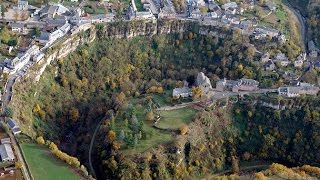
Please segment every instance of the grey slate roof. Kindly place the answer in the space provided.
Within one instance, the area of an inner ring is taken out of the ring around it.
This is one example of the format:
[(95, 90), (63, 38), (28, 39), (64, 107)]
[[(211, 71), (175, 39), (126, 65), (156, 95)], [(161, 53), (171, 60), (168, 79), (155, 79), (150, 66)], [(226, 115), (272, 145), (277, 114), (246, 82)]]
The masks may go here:
[(5, 160), (10, 159), (8, 160), (14, 159), (14, 156), (12, 148), (10, 144), (3, 144), (1, 145), (0, 146), (0, 155), (2, 160)]
[(19, 126), (17, 124), (13, 119), (9, 119), (7, 122), (7, 123), (11, 129)]

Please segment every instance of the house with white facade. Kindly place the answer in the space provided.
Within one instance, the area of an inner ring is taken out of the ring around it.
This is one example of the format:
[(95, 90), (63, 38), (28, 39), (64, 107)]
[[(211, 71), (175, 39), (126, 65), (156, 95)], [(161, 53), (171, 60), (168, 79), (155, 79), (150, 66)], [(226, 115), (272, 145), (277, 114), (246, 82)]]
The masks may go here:
[(298, 97), (302, 95), (317, 95), (317, 94), (319, 91), (319, 87), (311, 86), (299, 86), (297, 87), (279, 87), (278, 90), (278, 94), (283, 96), (290, 97)]
[(21, 131), (19, 126), (15, 120), (11, 119), (10, 118), (7, 122), (7, 124), (12, 131), (13, 134), (15, 135), (21, 133)]
[(114, 19), (115, 15), (112, 13), (108, 13), (110, 14), (100, 14), (92, 16), (91, 21), (92, 19), (92, 23), (99, 23), (108, 22), (112, 22)]
[(229, 2), (224, 4), (220, 7), (225, 10), (229, 8), (234, 8), (235, 10), (238, 6), (236, 2)]
[(28, 1), (24, 0), (18, 0), (18, 7), (17, 5), (18, 9), (19, 10), (28, 10)]
[(12, 23), (10, 24), (11, 30), (12, 32), (17, 33), (25, 33), (26, 31), (25, 25), (21, 23)]

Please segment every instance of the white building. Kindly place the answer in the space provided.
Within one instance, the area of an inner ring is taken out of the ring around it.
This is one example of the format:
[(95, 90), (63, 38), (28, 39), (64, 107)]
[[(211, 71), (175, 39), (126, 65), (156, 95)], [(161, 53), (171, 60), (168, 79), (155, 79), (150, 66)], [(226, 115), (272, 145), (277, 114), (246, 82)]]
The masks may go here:
[(294, 61), (294, 67), (299, 68), (301, 68), (303, 65), (303, 61), (301, 60), (298, 60)]
[(235, 10), (238, 6), (236, 2), (230, 2), (228, 3), (227, 3), (221, 6), (223, 10), (224, 9), (225, 10), (229, 8), (234, 8)]
[(25, 29), (24, 24), (18, 23), (12, 23), (10, 25), (11, 27), (11, 31), (16, 33), (20, 33), (25, 32)]
[(292, 97), (299, 97), (301, 95), (316, 95), (318, 93), (319, 89), (318, 87), (310, 86), (299, 86), (297, 87), (279, 87), (278, 90), (278, 94), (283, 96)]
[(11, 142), (10, 138), (4, 138), (0, 140), (1, 142), (1, 144), (10, 144)]
[(39, 60), (42, 60), (44, 58), (45, 54), (41, 52), (39, 53), (35, 55), (34, 55), (32, 60), (37, 63), (41, 61)]
[(191, 97), (192, 95), (192, 90), (190, 88), (186, 87), (181, 87), (183, 88), (177, 88), (173, 89), (173, 97), (178, 98), (182, 98)]
[(71, 27), (69, 23), (67, 21), (64, 25), (59, 28), (64, 34), (68, 34), (67, 33), (70, 29)]
[(0, 154), (2, 162), (7, 162), (14, 161), (15, 159), (14, 154), (12, 148), (10, 144), (1, 144), (0, 147)]
[(92, 16), (91, 20), (93, 24), (94, 23), (99, 23), (108, 22), (112, 22), (114, 19), (115, 15), (112, 13), (108, 13), (110, 14), (101, 14)]
[(18, 0), (18, 10), (28, 10), (28, 1)]
[(19, 125), (16, 123), (17, 122), (12, 119), (9, 119), (7, 122), (7, 123), (9, 127), (12, 131), (14, 135), (21, 133), (21, 131)]

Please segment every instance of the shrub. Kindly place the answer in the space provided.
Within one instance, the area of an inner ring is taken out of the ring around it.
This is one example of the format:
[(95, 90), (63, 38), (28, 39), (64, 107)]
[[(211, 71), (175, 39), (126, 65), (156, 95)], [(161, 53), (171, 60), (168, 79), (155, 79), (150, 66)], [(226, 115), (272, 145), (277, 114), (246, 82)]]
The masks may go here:
[(187, 127), (186, 125), (182, 127), (178, 130), (180, 130), (180, 134), (183, 135), (185, 135), (188, 131), (188, 125)]
[(45, 140), (44, 139), (42, 136), (40, 136), (36, 138), (36, 142), (41, 145), (44, 145), (45, 144)]

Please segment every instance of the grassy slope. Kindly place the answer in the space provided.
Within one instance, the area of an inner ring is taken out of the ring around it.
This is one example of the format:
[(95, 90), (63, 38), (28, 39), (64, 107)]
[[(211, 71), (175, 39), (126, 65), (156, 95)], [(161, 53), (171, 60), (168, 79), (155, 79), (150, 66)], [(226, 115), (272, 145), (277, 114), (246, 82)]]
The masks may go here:
[(50, 154), (49, 150), (36, 144), (24, 143), (26, 144), (21, 144), (21, 146), (25, 155), (27, 162), (30, 167), (32, 174), (35, 179), (36, 180), (77, 180), (81, 179), (81, 178), (74, 174), (72, 171), (66, 164), (59, 160), (55, 158)]
[(187, 107), (185, 108), (175, 110), (167, 111), (160, 111), (161, 119), (157, 124), (158, 127), (168, 129), (176, 129), (181, 127), (182, 126), (191, 122), (192, 118), (195, 114), (196, 112), (197, 111), (191, 108)]

